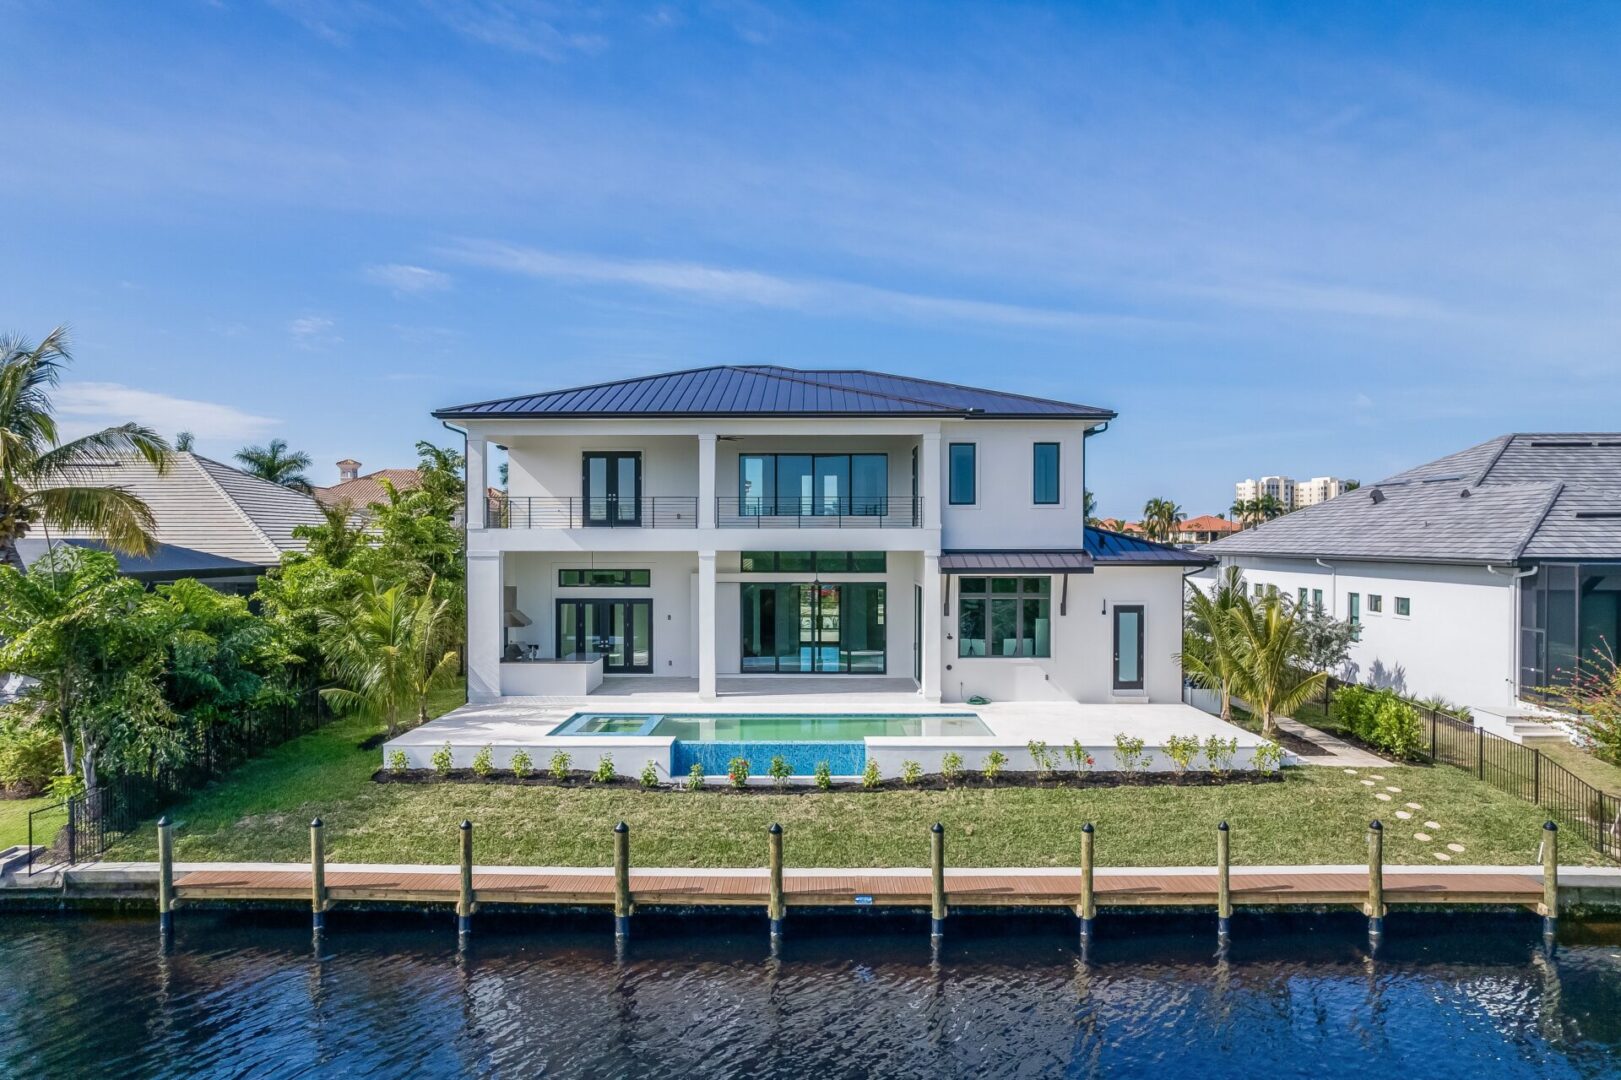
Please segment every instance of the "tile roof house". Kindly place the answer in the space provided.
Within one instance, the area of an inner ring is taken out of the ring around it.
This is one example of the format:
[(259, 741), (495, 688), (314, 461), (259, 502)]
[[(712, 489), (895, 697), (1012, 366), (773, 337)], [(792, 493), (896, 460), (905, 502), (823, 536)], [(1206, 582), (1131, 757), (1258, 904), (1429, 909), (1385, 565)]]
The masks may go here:
[(1240, 531), (1242, 527), (1239, 523), (1219, 516), (1207, 514), (1185, 520), (1178, 525), (1177, 538), (1179, 543), (1200, 544), (1210, 543)]
[[(138, 496), (149, 506), (156, 521), (157, 548), (147, 557), (118, 556), (121, 569), (127, 574), (154, 583), (192, 576), (229, 589), (249, 587), (266, 568), (277, 565), (285, 551), (303, 551), (306, 543), (292, 534), (299, 525), (319, 525), (324, 520), (315, 499), (194, 453), (177, 451), (170, 454), (168, 471), (161, 473), (139, 456), (121, 456), (79, 469), (78, 484), (121, 488)], [(25, 565), (41, 556), (51, 541), (100, 547), (97, 537), (82, 534), (50, 535), (37, 526), (16, 545)]]
[(313, 488), (312, 495), (322, 506), (335, 507), (346, 505), (353, 511), (362, 512), (373, 503), (387, 502), (388, 496), (383, 483), (385, 479), (402, 493), (418, 489), (421, 485), (421, 474), (416, 468), (385, 468), (363, 475), (359, 473), (360, 463), (350, 458), (337, 462), (340, 472), (340, 481), (335, 485)]
[(1355, 620), (1362, 632), (1352, 657), (1366, 677), (1377, 664), (1382, 679), (1421, 693), (1438, 693), (1466, 704), (1511, 707), (1540, 688), (1564, 681), (1597, 647), (1621, 648), (1621, 433), (1517, 433), (1503, 435), (1211, 544), (1203, 551), (1242, 568), (1255, 585), (1275, 586), (1296, 598), (1322, 595), (1338, 617)]

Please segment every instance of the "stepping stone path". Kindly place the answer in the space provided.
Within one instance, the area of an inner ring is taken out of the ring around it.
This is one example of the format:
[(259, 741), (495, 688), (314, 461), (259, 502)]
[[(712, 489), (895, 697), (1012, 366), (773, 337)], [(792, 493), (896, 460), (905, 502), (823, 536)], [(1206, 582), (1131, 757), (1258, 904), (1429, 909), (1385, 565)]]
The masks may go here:
[(1424, 823), (1426, 828), (1433, 830), (1438, 830), (1442, 826), (1437, 822), (1431, 821), (1427, 821)]
[(1395, 815), (1398, 819), (1405, 820), (1411, 819), (1413, 815), (1409, 811), (1403, 810), (1395, 810)]
[(1389, 786), (1387, 785), (1385, 789), (1387, 792), (1394, 793), (1401, 793), (1402, 789), (1398, 787), (1394, 786)]
[(1451, 856), (1444, 852), (1437, 851), (1432, 853), (1437, 860), (1442, 861), (1451, 861)]
[(1414, 834), (1415, 839), (1421, 842), (1429, 842), (1433, 839), (1428, 833), (1419, 832)]
[(1346, 775), (1351, 776), (1357, 776), (1357, 769), (1347, 768), (1343, 770)]
[(1446, 845), (1449, 851), (1457, 853), (1462, 853), (1466, 850), (1464, 845), (1457, 843), (1450, 843)]
[(1363, 785), (1371, 788), (1375, 786), (1374, 781), (1366, 779), (1364, 779), (1359, 782)]
[(1373, 780), (1377, 781), (1381, 781), (1385, 779), (1385, 777), (1381, 775), (1377, 774), (1370, 774)]
[[(1349, 777), (1357, 777), (1359, 785), (1372, 789), (1379, 782), (1384, 781), (1386, 777), (1378, 773), (1369, 773), (1363, 778), (1355, 768), (1344, 768), (1343, 773)], [(1440, 831), (1441, 823), (1431, 820), (1427, 820), (1422, 824), (1427, 831), (1413, 833), (1413, 838), (1420, 843), (1428, 844), (1435, 842), (1434, 833)], [(1466, 850), (1463, 844), (1454, 842), (1445, 844), (1447, 851), (1433, 850), (1429, 853), (1439, 862), (1451, 862), (1454, 853), (1462, 854)], [(1394, 795), (1402, 794), (1402, 787), (1385, 783), (1384, 790), (1369, 792), (1380, 802), (1392, 802)], [(1422, 811), (1423, 805), (1417, 802), (1405, 802), (1406, 809), (1394, 811), (1395, 817), (1403, 821), (1412, 820), (1415, 811)]]
[(1404, 805), (1411, 810), (1422, 810), (1422, 805), (1415, 802), (1409, 802)]
[(1387, 802), (1391, 801), (1391, 796), (1382, 792), (1377, 792), (1375, 795), (1376, 799)]

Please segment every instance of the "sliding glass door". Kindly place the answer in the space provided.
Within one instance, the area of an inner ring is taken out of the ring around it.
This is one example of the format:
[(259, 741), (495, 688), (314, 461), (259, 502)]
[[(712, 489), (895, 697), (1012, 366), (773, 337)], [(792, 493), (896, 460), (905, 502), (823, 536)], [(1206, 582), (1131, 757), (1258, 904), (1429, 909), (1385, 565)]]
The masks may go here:
[(744, 583), (741, 587), (741, 670), (746, 673), (884, 673), (886, 645), (885, 586), (865, 583)]
[(886, 454), (744, 454), (739, 457), (739, 514), (750, 516), (820, 516), (885, 515), (888, 511), (888, 460)]

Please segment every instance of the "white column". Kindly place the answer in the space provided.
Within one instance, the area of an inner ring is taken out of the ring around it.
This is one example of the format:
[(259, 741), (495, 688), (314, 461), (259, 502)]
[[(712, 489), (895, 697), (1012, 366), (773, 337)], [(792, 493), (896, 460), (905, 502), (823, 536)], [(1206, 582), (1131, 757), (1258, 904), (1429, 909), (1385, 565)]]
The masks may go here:
[(501, 697), (500, 670), (502, 635), (502, 555), (494, 552), (469, 552), (467, 559), (467, 688), (470, 701), (488, 701)]
[(482, 436), (469, 431), (466, 444), (466, 520), (468, 529), (483, 529), (486, 525), (486, 503), (488, 484), (488, 441)]
[(716, 552), (706, 551), (698, 554), (698, 654), (699, 694), (702, 699), (713, 700), (717, 697), (716, 588)]
[(923, 520), (925, 528), (940, 529), (942, 521), (942, 508), (947, 496), (942, 479), (942, 464), (941, 437), (939, 433), (929, 433), (922, 436), (919, 458), (919, 493), (923, 501)]
[(923, 558), (922, 600), (924, 607), (921, 620), (922, 632), (922, 679), (921, 694), (925, 700), (939, 702), (942, 698), (943, 631), (944, 619), (941, 610), (941, 580), (938, 554), (925, 554)]
[(699, 528), (714, 528), (716, 524), (716, 459), (717, 435), (713, 433), (701, 433), (698, 437), (699, 442), (698, 483), (698, 510), (697, 519)]

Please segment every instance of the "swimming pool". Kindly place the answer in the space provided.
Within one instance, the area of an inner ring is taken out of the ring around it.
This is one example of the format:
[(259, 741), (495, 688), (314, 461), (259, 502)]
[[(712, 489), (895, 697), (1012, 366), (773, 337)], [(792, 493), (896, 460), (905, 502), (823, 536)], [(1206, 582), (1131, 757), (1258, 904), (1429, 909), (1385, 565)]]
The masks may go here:
[(834, 776), (860, 775), (866, 765), (866, 737), (940, 737), (985, 736), (994, 734), (978, 715), (970, 713), (936, 714), (722, 714), (576, 713), (549, 733), (554, 736), (635, 736), (671, 738), (671, 776), (686, 776), (696, 764), (708, 776), (726, 773), (733, 758), (747, 758), (752, 775), (764, 775), (778, 756), (787, 762), (794, 776), (811, 776), (824, 763)]

